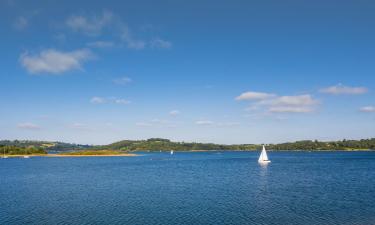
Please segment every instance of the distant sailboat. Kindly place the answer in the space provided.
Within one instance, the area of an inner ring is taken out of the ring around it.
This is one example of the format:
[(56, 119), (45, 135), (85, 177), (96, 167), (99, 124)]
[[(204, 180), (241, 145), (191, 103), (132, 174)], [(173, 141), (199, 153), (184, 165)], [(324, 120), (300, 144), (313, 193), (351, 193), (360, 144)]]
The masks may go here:
[(170, 154), (173, 155), (174, 153), (173, 149), (172, 151), (171, 149)]
[(4, 147), (3, 153), (3, 157), (1, 158), (5, 158), (4, 159), (9, 157), (5, 155), (5, 149)]
[(258, 160), (258, 162), (262, 164), (266, 164), (271, 162), (268, 158), (264, 144), (263, 146), (262, 151)]

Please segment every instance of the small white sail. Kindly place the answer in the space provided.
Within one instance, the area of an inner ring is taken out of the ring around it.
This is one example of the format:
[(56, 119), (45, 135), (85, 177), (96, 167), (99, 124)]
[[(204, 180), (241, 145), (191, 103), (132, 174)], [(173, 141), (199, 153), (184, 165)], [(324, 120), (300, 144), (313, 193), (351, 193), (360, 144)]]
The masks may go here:
[(172, 151), (171, 149), (170, 154), (173, 155), (174, 153), (173, 149)]
[(258, 160), (259, 163), (267, 163), (271, 162), (268, 158), (264, 144), (262, 150), (262, 151)]

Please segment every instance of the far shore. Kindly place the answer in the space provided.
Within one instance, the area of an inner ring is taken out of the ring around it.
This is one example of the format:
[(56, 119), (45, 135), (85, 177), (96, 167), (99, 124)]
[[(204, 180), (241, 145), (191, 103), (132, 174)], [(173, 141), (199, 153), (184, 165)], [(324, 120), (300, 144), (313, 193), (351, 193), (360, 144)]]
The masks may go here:
[(45, 156), (49, 157), (130, 157), (139, 156), (136, 154), (129, 153), (125, 153), (123, 154), (107, 154), (87, 155), (69, 154), (49, 154)]
[(23, 156), (34, 157), (44, 157), (48, 155), (46, 154), (26, 154), (22, 155), (20, 154), (14, 155), (10, 155), (4, 154), (6, 155), (0, 155), (0, 158), (3, 158), (4, 156), (10, 158), (25, 157)]
[[(58, 158), (73, 157), (132, 157), (139, 156), (145, 151), (135, 151), (132, 153), (120, 153), (116, 151), (101, 150), (96, 153), (92, 151), (84, 152), (59, 153), (47, 154), (24, 154), (10, 155), (6, 154), (4, 155), (0, 155), (0, 159), (3, 158), (22, 158), (26, 156), (29, 157), (54, 157)], [(279, 150), (267, 149), (267, 151), (272, 152), (307, 152), (311, 153), (316, 152), (316, 153), (323, 152), (341, 152), (339, 153), (346, 152), (374, 152), (375, 149), (357, 149), (335, 150)], [(175, 153), (180, 153), (178, 152), (184, 153), (193, 152), (191, 153), (197, 152), (195, 153), (204, 152), (257, 152), (260, 150), (188, 150), (176, 151), (175, 149)], [(156, 153), (159, 151), (148, 151), (151, 153)], [(164, 153), (170, 150), (163, 150)]]
[[(22, 158), (26, 156), (29, 157), (131, 157), (138, 156), (138, 154), (126, 153), (124, 154), (105, 154), (99, 155), (101, 154), (95, 155), (86, 155), (68, 154), (39, 154), (21, 155), (5, 155), (5, 157), (12, 158)], [(3, 154), (0, 158), (4, 158)]]

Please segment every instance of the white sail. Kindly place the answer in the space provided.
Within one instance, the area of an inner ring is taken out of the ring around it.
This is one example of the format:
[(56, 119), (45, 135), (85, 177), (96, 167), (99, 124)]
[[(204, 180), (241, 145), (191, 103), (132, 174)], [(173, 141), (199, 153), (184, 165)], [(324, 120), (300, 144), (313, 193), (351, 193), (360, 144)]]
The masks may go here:
[(173, 155), (174, 153), (173, 149), (172, 151), (171, 149), (170, 154)]
[(258, 162), (262, 162), (260, 163), (266, 162), (270, 162), (270, 160), (268, 158), (265, 147), (264, 148), (264, 144), (262, 150), (262, 151), (258, 160)]

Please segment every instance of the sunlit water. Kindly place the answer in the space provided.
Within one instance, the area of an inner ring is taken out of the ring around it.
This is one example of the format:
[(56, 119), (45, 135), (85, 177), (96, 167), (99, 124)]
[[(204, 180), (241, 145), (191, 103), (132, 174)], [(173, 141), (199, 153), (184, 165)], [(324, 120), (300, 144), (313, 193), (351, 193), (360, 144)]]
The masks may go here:
[(177, 153), (173, 155), (166, 153), (146, 153), (142, 156), (136, 157), (39, 158), (23, 159), (0, 159), (0, 224), (228, 224), (375, 224), (375, 152), (331, 152), (319, 153), (297, 152), (268, 152), (272, 163), (267, 166), (260, 166), (257, 162), (258, 153), (252, 152)]

